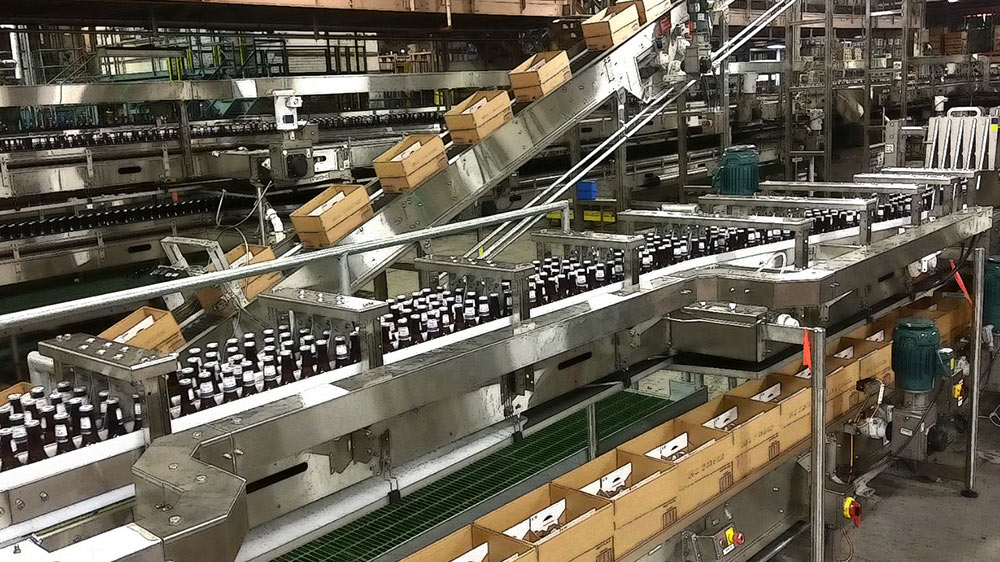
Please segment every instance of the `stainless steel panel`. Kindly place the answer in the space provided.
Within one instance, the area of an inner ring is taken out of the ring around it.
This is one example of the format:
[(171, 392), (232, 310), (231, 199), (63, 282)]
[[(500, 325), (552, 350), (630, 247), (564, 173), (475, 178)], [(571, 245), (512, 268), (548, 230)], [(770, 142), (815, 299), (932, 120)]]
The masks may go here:
[(89, 464), (11, 489), (5, 492), (10, 499), (11, 515), (10, 524), (16, 524), (77, 503), (112, 490), (118, 489), (131, 483), (130, 467), (139, 457), (142, 450), (136, 449)]
[(88, 104), (105, 104), (155, 101), (214, 100), (248, 99), (271, 96), (275, 90), (293, 90), (298, 95), (325, 95), (351, 93), (493, 87), (505, 87), (509, 85), (507, 71), (469, 71), (465, 72), (347, 75), (227, 80), (182, 81), (165, 83), (57, 84), (30, 86), (0, 86), (0, 107)]

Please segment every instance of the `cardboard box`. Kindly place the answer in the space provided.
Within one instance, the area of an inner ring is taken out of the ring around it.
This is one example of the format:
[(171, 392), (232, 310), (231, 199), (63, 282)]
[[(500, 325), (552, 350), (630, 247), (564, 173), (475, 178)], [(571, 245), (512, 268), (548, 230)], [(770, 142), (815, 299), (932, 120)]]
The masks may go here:
[(859, 405), (863, 394), (854, 390), (831, 397), (827, 397), (826, 408), (825, 423), (829, 424), (846, 413), (853, 408)]
[[(972, 315), (972, 305), (964, 298), (951, 298), (939, 296), (925, 298), (915, 302), (908, 310), (925, 310), (933, 312), (944, 312), (947, 316), (947, 320), (937, 325), (942, 334), (942, 342), (946, 339), (953, 345), (957, 344), (971, 329)], [(950, 326), (950, 332), (948, 338), (944, 338), (944, 326)]]
[[(825, 359), (825, 368), (827, 373), (826, 382), (826, 423), (830, 422), (843, 413), (844, 409), (838, 410), (834, 407), (838, 404), (846, 404), (849, 399), (841, 399), (841, 395), (848, 395), (860, 396), (856, 389), (856, 384), (859, 379), (860, 367), (858, 361), (841, 359), (828, 355)], [(811, 379), (811, 374), (808, 368), (802, 365), (791, 371), (798, 378)], [(782, 371), (786, 374), (790, 373)]]
[(616, 4), (601, 10), (583, 22), (582, 29), (588, 50), (607, 50), (626, 40), (640, 28), (637, 6), (631, 4)]
[(568, 57), (565, 51), (549, 51), (533, 55), (519, 65), (508, 74), (515, 98), (521, 101), (531, 101), (539, 99), (566, 83), (572, 76)]
[(729, 395), (725, 395), (720, 398), (711, 400), (678, 418), (686, 422), (709, 427), (708, 423), (716, 424), (723, 423), (723, 415), (734, 414), (725, 425), (728, 429), (720, 427), (711, 427), (733, 433), (735, 446), (738, 452), (744, 452), (777, 434), (780, 427), (780, 409), (774, 405)]
[(677, 518), (682, 517), (731, 487), (735, 481), (733, 462), (737, 455), (733, 434), (707, 428), (678, 419), (673, 419), (621, 445), (618, 449), (638, 455), (651, 455), (660, 459), (658, 449), (664, 446), (673, 445), (667, 452), (676, 451), (668, 457), (675, 468), (668, 475), (678, 483), (677, 498)]
[(33, 385), (29, 382), (18, 382), (0, 391), (0, 405), (5, 404), (9, 402), (9, 396), (12, 394), (22, 394), (29, 393)]
[[(184, 347), (185, 341), (178, 324), (170, 312), (146, 306), (143, 306), (99, 334), (99, 337), (109, 340), (116, 341), (120, 339), (120, 343), (162, 353), (168, 353), (180, 350)], [(134, 334), (129, 335), (128, 332), (144, 321), (149, 325), (136, 330)]]
[(878, 342), (845, 338), (840, 341), (842, 349), (837, 355), (849, 353), (859, 363), (859, 380), (871, 377), (882, 381), (887, 385), (891, 385), (894, 377), (891, 367), (892, 342)]
[[(249, 264), (256, 264), (276, 259), (271, 247), (255, 245), (239, 245), (225, 254), (227, 260), (231, 267)], [(222, 298), (223, 294), (221, 287), (217, 286), (199, 290), (196, 295), (204, 310), (210, 314), (224, 316), (235, 312), (235, 306)], [(269, 273), (237, 281), (239, 285), (243, 290), (246, 299), (251, 301), (261, 293), (273, 287), (281, 281), (283, 277), (279, 271)], [(249, 251), (250, 257), (249, 261), (244, 257)], [(215, 268), (210, 266), (207, 270), (211, 271)]]
[[(613, 558), (614, 509), (609, 500), (553, 484), (546, 484), (476, 520), (474, 524), (496, 532), (503, 533), (535, 548), (539, 562), (562, 562), (576, 560), (583, 562), (603, 562)], [(550, 517), (557, 521), (558, 528), (539, 538), (529, 528), (539, 526)], [(554, 512), (547, 514), (539, 513), (551, 508)], [(563, 507), (561, 511), (553, 508), (558, 506)]]
[(325, 232), (297, 232), (299, 239), (303, 246), (309, 248), (324, 248), (333, 246), (342, 239), (362, 226), (375, 215), (370, 206), (359, 210), (336, 225), (332, 230)]
[[(778, 406), (780, 413), (780, 430), (779, 435), (786, 448), (808, 437), (810, 433), (811, 387), (809, 380), (788, 375), (772, 374), (761, 379), (751, 380), (728, 392), (729, 395), (771, 403)], [(798, 423), (804, 419), (805, 423)]]
[(679, 483), (675, 475), (673, 464), (644, 455), (627, 452), (619, 449), (606, 453), (557, 479), (552, 483), (568, 488), (576, 489), (597, 497), (610, 499), (614, 509), (615, 532), (614, 537), (614, 555), (618, 558), (650, 537), (663, 530), (678, 519), (676, 502)]
[(663, 0), (632, 0), (627, 2), (616, 2), (614, 6), (625, 5), (635, 5), (638, 13), (638, 21), (640, 26), (644, 25), (649, 21), (656, 20), (666, 13), (670, 6), (670, 2)]
[(456, 560), (462, 555), (475, 551), (482, 554), (484, 550), (489, 554), (484, 558), (472, 558), (477, 561), (482, 560), (486, 562), (537, 562), (537, 555), (534, 548), (527, 544), (504, 535), (475, 525), (469, 525), (447, 536), (403, 559), (402, 562), (439, 562)]
[(452, 139), (456, 144), (474, 144), (480, 142), (507, 122), (513, 119), (510, 96), (506, 90), (494, 90), (490, 91), (478, 91), (444, 114), (445, 121)]
[(405, 193), (411, 191), (438, 173), (447, 168), (448, 164), (444, 144), (437, 134), (417, 134), (408, 136), (381, 155), (374, 159), (373, 166), (384, 191), (392, 193)]
[(946, 311), (919, 309), (910, 307), (902, 309), (901, 319), (908, 317), (913, 317), (926, 318), (935, 322), (940, 334), (940, 343), (941, 347), (952, 347), (955, 343), (955, 324), (956, 318)]
[[(313, 248), (329, 247), (360, 226), (373, 215), (367, 192), (363, 186), (350, 184), (331, 186), (298, 209), (292, 212), (290, 217), (303, 246)], [(335, 203), (329, 203), (336, 198), (341, 198)]]

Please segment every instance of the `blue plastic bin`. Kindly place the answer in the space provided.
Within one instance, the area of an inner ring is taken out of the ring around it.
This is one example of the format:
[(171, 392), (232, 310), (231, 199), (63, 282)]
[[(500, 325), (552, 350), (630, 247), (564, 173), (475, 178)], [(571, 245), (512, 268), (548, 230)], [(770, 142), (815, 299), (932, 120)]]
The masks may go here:
[(598, 191), (597, 188), (597, 183), (592, 181), (580, 181), (577, 185), (577, 200), (596, 200)]

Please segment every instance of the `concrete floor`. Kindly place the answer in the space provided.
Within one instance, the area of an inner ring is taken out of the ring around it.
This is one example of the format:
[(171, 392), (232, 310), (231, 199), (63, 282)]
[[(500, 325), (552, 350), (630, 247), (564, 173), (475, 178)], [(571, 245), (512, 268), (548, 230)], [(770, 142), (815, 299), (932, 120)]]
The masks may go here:
[[(960, 493), (965, 487), (961, 482), (933, 479), (915, 475), (899, 467), (885, 471), (869, 484), (876, 490), (876, 497), (863, 501), (864, 514), (860, 529), (849, 525), (833, 533), (829, 540), (835, 541), (836, 559), (826, 562), (928, 562), (993, 561), (1000, 560), (1000, 536), (998, 532), (998, 507), (1000, 503), (1000, 428), (981, 417), (979, 439), (980, 456), (993, 457), (993, 462), (979, 459), (976, 487), (980, 497), (974, 499), (964, 498)], [(965, 435), (943, 452), (936, 456), (935, 461), (949, 466), (964, 467)], [(772, 560), (778, 562), (801, 562), (809, 559), (807, 534)], [(999, 400), (1000, 396), (986, 396), (982, 411), (988, 414)]]
[[(980, 456), (992, 455), (994, 463), (979, 459), (976, 487), (980, 497), (972, 500), (961, 496), (963, 483), (947, 480), (935, 482), (923, 477), (905, 476), (899, 471), (884, 473), (871, 482), (879, 498), (869, 510), (859, 529), (851, 528), (848, 535), (854, 546), (854, 559), (865, 562), (900, 561), (945, 561), (1000, 560), (1000, 538), (998, 522), (998, 507), (1000, 503), (1000, 450), (1000, 428), (981, 418), (979, 437)], [(963, 466), (965, 446), (963, 437), (938, 456), (936, 461), (951, 466)], [(849, 544), (843, 544), (841, 559), (845, 559), (849, 551)], [(995, 404), (998, 397), (988, 396), (982, 402)], [(988, 413), (992, 408), (984, 407), (982, 411)]]

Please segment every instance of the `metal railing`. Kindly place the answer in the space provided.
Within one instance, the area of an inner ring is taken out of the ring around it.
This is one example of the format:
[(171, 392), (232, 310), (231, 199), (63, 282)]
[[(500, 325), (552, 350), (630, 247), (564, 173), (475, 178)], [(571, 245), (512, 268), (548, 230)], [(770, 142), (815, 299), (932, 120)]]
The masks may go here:
[(569, 231), (569, 201), (559, 201), (486, 217), (452, 223), (409, 232), (389, 238), (343, 245), (301, 254), (277, 258), (273, 260), (231, 269), (216, 271), (181, 279), (90, 297), (0, 315), (0, 335), (7, 335), (15, 328), (39, 325), (75, 314), (144, 301), (175, 292), (187, 291), (282, 270), (300, 267), (320, 260), (337, 259), (341, 280), (347, 270), (348, 256), (474, 230), (516, 219), (544, 214), (554, 211), (562, 212), (562, 228)]

